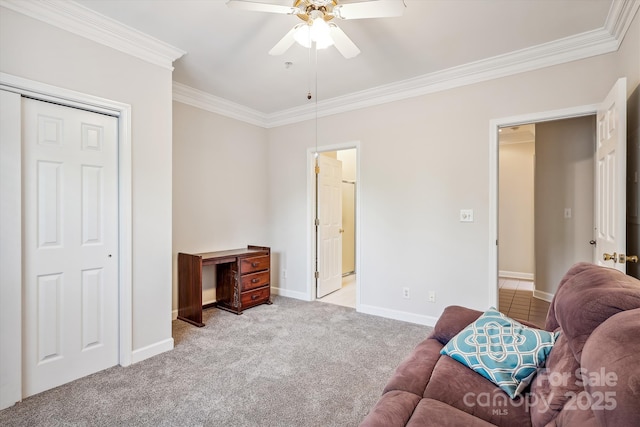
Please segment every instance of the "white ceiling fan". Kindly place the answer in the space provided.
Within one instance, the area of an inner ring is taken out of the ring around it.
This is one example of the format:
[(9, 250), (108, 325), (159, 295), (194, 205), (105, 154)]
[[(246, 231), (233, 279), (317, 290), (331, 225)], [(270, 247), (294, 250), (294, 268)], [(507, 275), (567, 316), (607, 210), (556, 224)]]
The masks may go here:
[(353, 58), (361, 52), (353, 42), (332, 20), (336, 18), (345, 20), (402, 16), (405, 6), (403, 0), (382, 0), (366, 1), (355, 3), (339, 4), (339, 0), (294, 0), (292, 6), (286, 6), (240, 0), (228, 0), (227, 7), (243, 10), (293, 15), (305, 21), (296, 25), (268, 52), (272, 55), (280, 55), (285, 52), (296, 42), (306, 47), (311, 47), (314, 43), (317, 50), (333, 45), (346, 58)]

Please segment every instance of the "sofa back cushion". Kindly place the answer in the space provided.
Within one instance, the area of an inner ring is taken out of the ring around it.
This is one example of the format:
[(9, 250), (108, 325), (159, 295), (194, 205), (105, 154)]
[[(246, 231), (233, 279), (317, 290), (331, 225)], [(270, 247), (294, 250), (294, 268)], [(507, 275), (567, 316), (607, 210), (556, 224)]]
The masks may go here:
[(587, 400), (600, 426), (640, 426), (640, 309), (635, 309), (622, 312), (613, 316), (596, 328), (587, 341), (582, 352), (581, 366), (585, 393), (589, 395)]
[(551, 421), (555, 419), (572, 396), (575, 396), (583, 389), (577, 377), (580, 365), (573, 355), (565, 336), (560, 334), (546, 361), (546, 367), (540, 370), (532, 382), (529, 395), (530, 411), (532, 426), (537, 427), (547, 426)]
[(569, 270), (560, 284), (552, 301), (546, 324), (546, 330), (555, 330), (548, 328), (560, 327), (576, 360), (580, 361), (582, 350), (585, 343), (594, 329), (611, 316), (623, 311), (640, 308), (640, 281), (617, 270), (586, 263), (580, 263), (575, 265)]
[[(637, 405), (640, 394), (640, 377), (638, 357), (640, 349), (635, 349), (635, 362), (628, 361), (624, 368), (616, 368), (632, 379), (624, 392), (620, 387), (613, 390), (594, 390), (595, 394), (588, 389), (590, 375), (602, 375), (598, 369), (614, 369), (615, 357), (607, 354), (629, 353), (625, 341), (633, 341), (640, 347), (638, 328), (633, 332), (625, 329), (626, 339), (618, 333), (607, 333), (611, 329), (616, 329), (619, 317), (640, 312), (640, 281), (617, 270), (598, 266), (588, 263), (577, 263), (570, 269), (559, 284), (548, 314), (545, 329), (560, 331), (560, 335), (547, 359), (546, 367), (538, 373), (531, 386), (530, 400), (531, 406), (531, 420), (533, 426), (548, 426), (579, 425), (583, 427), (594, 425), (640, 425), (600, 421), (599, 417), (615, 417), (610, 411), (594, 411), (593, 403), (611, 406), (611, 393), (620, 395), (620, 403), (623, 407)], [(631, 395), (631, 403), (627, 403), (629, 390), (634, 390)], [(636, 369), (635, 376), (625, 369)]]

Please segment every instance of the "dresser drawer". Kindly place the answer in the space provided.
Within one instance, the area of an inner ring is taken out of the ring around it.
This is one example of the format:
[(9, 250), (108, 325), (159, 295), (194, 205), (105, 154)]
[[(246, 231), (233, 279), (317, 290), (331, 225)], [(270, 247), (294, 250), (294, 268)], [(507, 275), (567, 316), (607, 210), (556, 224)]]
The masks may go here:
[(241, 309), (247, 308), (251, 306), (263, 303), (269, 300), (270, 296), (270, 287), (266, 285), (266, 287), (253, 290), (251, 291), (241, 293)]
[(261, 272), (255, 273), (245, 275), (241, 277), (241, 291), (245, 291), (263, 286), (269, 284), (270, 275), (270, 271), (265, 271)]
[(262, 256), (247, 258), (241, 260), (240, 273), (243, 274), (269, 269), (270, 265), (270, 255)]

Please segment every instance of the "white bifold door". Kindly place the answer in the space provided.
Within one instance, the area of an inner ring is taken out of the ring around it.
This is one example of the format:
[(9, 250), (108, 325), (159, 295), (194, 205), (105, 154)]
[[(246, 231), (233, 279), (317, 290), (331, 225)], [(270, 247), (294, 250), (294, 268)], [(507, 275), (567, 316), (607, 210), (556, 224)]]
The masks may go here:
[(23, 397), (29, 396), (112, 366), (118, 363), (118, 134), (118, 120), (114, 117), (30, 99), (23, 98), (22, 118), (23, 228)]

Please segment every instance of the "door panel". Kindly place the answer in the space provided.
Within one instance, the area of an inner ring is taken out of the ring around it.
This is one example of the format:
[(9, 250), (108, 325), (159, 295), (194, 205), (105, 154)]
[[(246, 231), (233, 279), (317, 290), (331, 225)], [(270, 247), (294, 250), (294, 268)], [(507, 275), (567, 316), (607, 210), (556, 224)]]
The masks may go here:
[[(621, 254), (625, 254), (626, 248), (626, 97), (626, 78), (620, 78), (597, 110), (596, 165), (595, 169), (596, 177), (596, 206), (595, 210), (596, 214), (596, 248), (593, 262), (597, 264), (615, 268), (626, 273), (626, 264), (618, 261)], [(605, 260), (606, 253), (609, 259)]]
[(118, 363), (118, 233), (117, 118), (25, 98), (23, 102), (23, 142), (24, 257), (23, 396), (29, 396), (112, 366)]
[(317, 283), (317, 298), (322, 297), (341, 288), (342, 282), (342, 162), (320, 154), (318, 158), (320, 170), (318, 177), (318, 206), (319, 216), (318, 239), (318, 253), (319, 275)]

